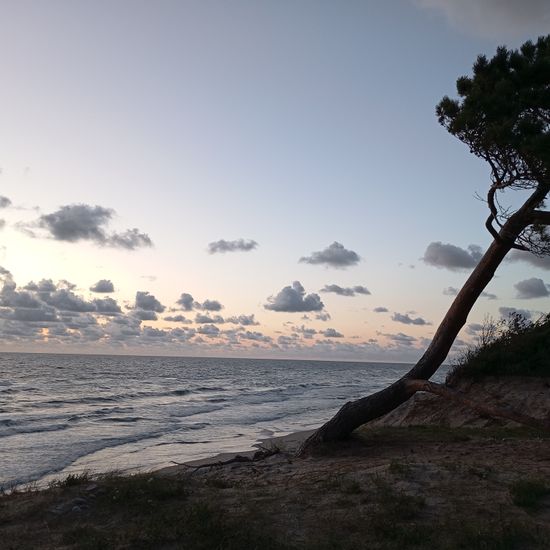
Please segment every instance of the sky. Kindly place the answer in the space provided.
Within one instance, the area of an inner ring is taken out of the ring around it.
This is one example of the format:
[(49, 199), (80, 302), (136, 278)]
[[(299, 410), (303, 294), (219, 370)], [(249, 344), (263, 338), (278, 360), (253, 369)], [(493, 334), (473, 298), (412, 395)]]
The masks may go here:
[[(456, 78), (469, 73), (478, 54), (493, 55), (499, 44), (513, 48), (550, 31), (550, 4), (545, 0), (396, 0), (388, 3), (370, 0), (125, 0), (88, 2), (83, 0), (0, 0), (2, 82), (0, 96), (0, 351), (15, 351), (189, 355), (412, 362), (419, 358), (456, 293), (491, 241), (484, 227), (487, 206), (475, 196), (487, 194), (490, 170), (438, 124), (434, 107), (444, 95), (454, 96)], [(454, 351), (473, 341), (487, 315), (497, 319), (516, 309), (534, 318), (549, 311), (550, 261), (517, 252), (502, 265), (472, 312)]]

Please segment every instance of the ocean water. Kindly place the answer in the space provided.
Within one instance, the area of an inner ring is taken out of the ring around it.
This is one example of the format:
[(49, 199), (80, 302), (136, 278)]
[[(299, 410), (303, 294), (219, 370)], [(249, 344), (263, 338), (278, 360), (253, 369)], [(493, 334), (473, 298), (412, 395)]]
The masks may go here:
[(227, 451), (247, 450), (260, 439), (317, 427), (329, 418), (345, 401), (363, 396), (384, 387), (398, 378), (411, 367), (403, 364), (241, 359), (29, 354), (0, 354), (0, 488), (36, 480), (42, 481), (76, 472), (134, 471), (154, 469)]

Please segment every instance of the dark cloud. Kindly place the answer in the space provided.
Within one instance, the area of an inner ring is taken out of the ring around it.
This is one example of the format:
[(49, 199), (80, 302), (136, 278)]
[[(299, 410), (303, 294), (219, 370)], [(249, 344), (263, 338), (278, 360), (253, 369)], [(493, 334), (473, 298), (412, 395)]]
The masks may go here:
[(503, 319), (507, 319), (511, 315), (516, 313), (522, 316), (526, 319), (531, 319), (533, 316), (533, 312), (529, 310), (521, 309), (510, 307), (499, 307), (499, 314)]
[(381, 306), (377, 307), (376, 306), (373, 310), (373, 312), (380, 313), (387, 312), (389, 311), (388, 308)]
[(331, 317), (329, 313), (327, 312), (321, 312), (316, 314), (315, 319), (325, 322), (331, 319)]
[[(455, 296), (457, 295), (459, 291), (457, 288), (449, 286), (444, 289), (443, 290), (443, 294), (449, 296)], [(490, 300), (494, 300), (498, 298), (495, 294), (484, 291), (479, 295), (483, 298), (489, 299)]]
[[(112, 219), (114, 214), (114, 210), (98, 206), (92, 206), (84, 204), (64, 205), (58, 210), (50, 214), (42, 215), (34, 225), (47, 231), (52, 238), (60, 241), (75, 242), (84, 240), (93, 242), (97, 245), (124, 248), (130, 250), (146, 246), (152, 246), (152, 242), (148, 235), (139, 232), (136, 228), (127, 230), (121, 233), (108, 233), (106, 227)], [(32, 233), (31, 229), (27, 226), (28, 230)]]
[(408, 314), (403, 314), (396, 312), (392, 316), (392, 320), (401, 323), (411, 325), (416, 325), (420, 326), (432, 324), (419, 317), (415, 318), (410, 317)]
[(532, 253), (518, 250), (514, 250), (508, 255), (507, 260), (513, 262), (525, 262), (530, 264), (536, 267), (546, 270), (550, 270), (550, 256), (537, 256)]
[(92, 312), (96, 310), (96, 306), (92, 303), (86, 301), (69, 290), (64, 289), (60, 289), (50, 293), (43, 297), (44, 302), (60, 311), (79, 312)]
[(219, 328), (212, 324), (208, 324), (206, 325), (201, 326), (197, 329), (197, 333), (210, 337), (215, 337), (219, 335), (220, 334), (220, 330)]
[(10, 206), (12, 203), (10, 199), (4, 196), (1, 196), (0, 194), (0, 209), (6, 208)]
[(93, 304), (95, 305), (97, 313), (110, 314), (116, 314), (121, 313), (121, 309), (117, 302), (113, 298), (107, 297), (100, 299), (94, 299)]
[(155, 296), (143, 291), (138, 291), (136, 294), (135, 304), (135, 308), (160, 313), (164, 312), (165, 308)]
[(270, 343), (272, 342), (272, 338), (261, 333), (256, 331), (248, 331), (240, 333), (239, 336), (240, 339), (255, 341), (257, 342)]
[(261, 324), (255, 320), (255, 314), (245, 315), (234, 316), (226, 318), (226, 322), (239, 325), (246, 326), (253, 326)]
[(335, 241), (333, 243), (323, 250), (314, 252), (309, 256), (300, 258), (299, 262), (316, 265), (323, 265), (331, 267), (344, 268), (355, 265), (362, 259), (359, 256), (356, 252), (346, 249), (342, 244)]
[(139, 232), (138, 228), (133, 228), (127, 230), (122, 233), (114, 233), (107, 237), (106, 244), (108, 246), (127, 249), (128, 250), (134, 250), (138, 248), (154, 246), (150, 238), (147, 234)]
[(298, 281), (294, 281), (291, 286), (284, 287), (276, 296), (272, 296), (268, 298), (268, 303), (264, 305), (265, 309), (280, 312), (301, 312), (320, 311), (325, 307), (318, 294), (314, 293), (306, 295), (304, 287)]
[(138, 309), (136, 309), (131, 312), (132, 316), (133, 316), (141, 321), (154, 321), (158, 320), (158, 317), (155, 311), (151, 310)]
[(411, 336), (405, 334), (400, 332), (396, 334), (381, 334), (392, 342), (398, 345), (407, 347), (412, 346), (416, 339), (415, 337)]
[(195, 302), (194, 305), (197, 309), (203, 309), (207, 311), (219, 311), (224, 308), (223, 307), (223, 306), (219, 301), (215, 300), (210, 300), (206, 299), (202, 304)]
[(317, 334), (317, 330), (301, 325), (300, 327), (296, 326), (292, 327), (293, 332), (299, 334), (300, 334), (306, 339), (310, 339), (314, 338), (312, 337)]
[(323, 335), (328, 338), (342, 338), (344, 335), (341, 333), (332, 328), (327, 328), (326, 330), (322, 332)]
[(341, 296), (353, 297), (357, 294), (370, 295), (370, 291), (365, 287), (361, 285), (357, 285), (352, 287), (341, 287), (335, 284), (329, 284), (331, 285), (326, 285), (319, 291), (326, 293), (334, 293)]
[(482, 249), (476, 245), (469, 245), (467, 251), (461, 248), (451, 244), (445, 244), (441, 242), (431, 242), (428, 246), (422, 259), (425, 263), (436, 267), (448, 269), (452, 271), (459, 271), (472, 268), (476, 266), (482, 256)]
[(219, 315), (212, 315), (197, 313), (195, 317), (195, 323), (200, 324), (209, 324), (207, 323), (216, 324), (222, 324), (226, 321)]
[(168, 316), (164, 317), (165, 321), (182, 323), (187, 324), (189, 324), (193, 322), (189, 319), (188, 319), (182, 315), (177, 315), (175, 316)]
[(188, 293), (182, 293), (178, 301), (177, 302), (178, 305), (180, 305), (182, 310), (186, 311), (190, 311), (193, 309), (194, 299), (192, 295)]
[(242, 251), (250, 251), (256, 248), (258, 244), (255, 240), (248, 240), (240, 239), (231, 241), (227, 241), (223, 239), (214, 242), (209, 243), (208, 247), (208, 251), (210, 254), (231, 252)]
[(534, 36), (540, 33), (546, 34), (550, 25), (550, 5), (547, 0), (425, 0), (414, 0), (418, 6), (441, 13), (455, 27), (486, 38), (497, 38), (501, 40), (506, 35), (512, 37), (522, 36), (527, 33)]
[(114, 285), (110, 280), (102, 279), (97, 282), (91, 286), (89, 290), (96, 293), (110, 293), (114, 292)]
[(524, 280), (520, 281), (514, 285), (517, 291), (517, 298), (522, 299), (530, 299), (535, 298), (546, 297), (550, 295), (546, 284), (541, 279), (537, 278), (531, 278)]

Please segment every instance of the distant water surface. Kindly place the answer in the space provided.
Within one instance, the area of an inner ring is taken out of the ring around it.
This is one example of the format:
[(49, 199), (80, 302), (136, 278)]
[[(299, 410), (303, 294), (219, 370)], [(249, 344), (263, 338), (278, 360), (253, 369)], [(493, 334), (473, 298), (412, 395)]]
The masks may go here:
[(226, 451), (246, 450), (259, 439), (314, 428), (329, 418), (346, 400), (358, 398), (380, 389), (397, 379), (411, 367), (403, 364), (244, 359), (26, 354), (0, 354), (0, 487), (47, 478), (53, 474), (65, 475), (71, 472), (153, 469)]

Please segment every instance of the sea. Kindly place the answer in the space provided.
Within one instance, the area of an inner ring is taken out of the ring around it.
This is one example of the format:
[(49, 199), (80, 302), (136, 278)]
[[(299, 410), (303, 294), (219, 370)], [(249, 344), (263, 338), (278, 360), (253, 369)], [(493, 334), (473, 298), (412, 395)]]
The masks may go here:
[(0, 489), (8, 489), (31, 482), (44, 483), (71, 473), (134, 472), (151, 470), (220, 453), (249, 450), (262, 439), (315, 428), (327, 420), (348, 400), (358, 398), (383, 388), (403, 375), (411, 366), (406, 364), (353, 362), (220, 358), (158, 357), (4, 353), (0, 355)]

